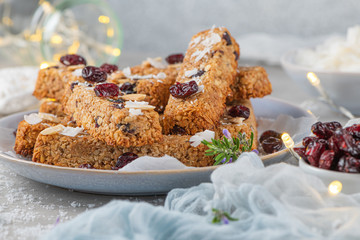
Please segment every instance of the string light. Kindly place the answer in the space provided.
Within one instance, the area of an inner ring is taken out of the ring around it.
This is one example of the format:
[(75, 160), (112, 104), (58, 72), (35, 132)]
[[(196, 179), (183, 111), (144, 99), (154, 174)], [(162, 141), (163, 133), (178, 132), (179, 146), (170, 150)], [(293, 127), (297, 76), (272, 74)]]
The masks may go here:
[(98, 17), (98, 20), (100, 23), (107, 24), (110, 22), (110, 18), (107, 16), (102, 15)]
[(56, 44), (61, 44), (63, 40), (61, 36), (56, 34), (52, 36), (50, 40), (51, 43)]
[(42, 62), (40, 65), (40, 69), (44, 69), (48, 67), (49, 67), (49, 63), (47, 62)]
[(334, 180), (336, 181), (331, 182), (328, 187), (328, 190), (330, 194), (336, 195), (340, 193), (342, 189), (342, 183), (340, 181)]
[(68, 53), (71, 54), (77, 53), (78, 49), (80, 45), (80, 42), (78, 41), (74, 41), (71, 46), (68, 47)]
[(288, 133), (284, 132), (281, 136), (281, 138), (285, 146), (289, 151), (293, 157), (297, 160), (301, 159), (300, 158), (297, 153), (293, 150), (294, 144), (294, 142), (290, 135)]
[(311, 72), (308, 72), (307, 74), (307, 78), (310, 83), (315, 87), (325, 101), (331, 106), (339, 111), (346, 117), (350, 119), (354, 119), (355, 118), (353, 114), (348, 110), (345, 108), (334, 103), (323, 88), (320, 83), (320, 80), (315, 73)]
[(114, 29), (112, 28), (108, 28), (107, 31), (107, 36), (109, 37), (113, 37), (114, 35)]

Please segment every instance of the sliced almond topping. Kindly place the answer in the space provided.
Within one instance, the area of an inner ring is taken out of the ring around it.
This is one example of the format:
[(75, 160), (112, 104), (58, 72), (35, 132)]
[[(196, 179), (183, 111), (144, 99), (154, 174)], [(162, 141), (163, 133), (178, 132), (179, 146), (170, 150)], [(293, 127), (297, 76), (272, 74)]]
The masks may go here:
[(139, 104), (139, 105), (132, 104), (131, 106), (126, 106), (125, 104), (125, 108), (141, 109), (142, 110), (150, 110), (155, 109), (155, 106), (149, 105), (143, 105)]
[(127, 101), (131, 100), (132, 101), (142, 101), (146, 99), (147, 95), (143, 94), (129, 94), (121, 96), (121, 98)]
[(60, 124), (58, 125), (57, 125), (53, 127), (47, 128), (40, 132), (40, 134), (45, 135), (50, 135), (58, 133), (63, 131), (64, 130), (64, 126)]
[(60, 121), (55, 115), (46, 113), (39, 112), (38, 115), (41, 118), (45, 120), (47, 120), (57, 123), (61, 122)]

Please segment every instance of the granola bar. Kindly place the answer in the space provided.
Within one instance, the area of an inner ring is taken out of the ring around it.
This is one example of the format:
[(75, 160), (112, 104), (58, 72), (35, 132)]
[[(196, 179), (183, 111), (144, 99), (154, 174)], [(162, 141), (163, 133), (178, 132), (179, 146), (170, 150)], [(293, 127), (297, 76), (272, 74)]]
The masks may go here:
[(74, 86), (73, 90), (64, 107), (66, 113), (76, 121), (79, 126), (83, 126), (94, 137), (105, 142), (110, 145), (118, 145), (126, 147), (133, 146), (141, 146), (154, 143), (162, 139), (161, 127), (159, 121), (159, 116), (157, 112), (153, 110), (154, 107), (143, 101), (123, 101), (122, 96), (114, 98), (100, 97), (96, 96), (94, 89), (99, 86), (105, 86), (104, 84), (100, 84), (95, 87), (88, 87), (81, 85)]
[[(119, 71), (114, 73), (110, 76), (108, 81), (117, 84), (126, 92), (142, 94), (146, 95), (145, 101), (149, 102), (149, 104), (155, 106), (155, 110), (159, 112), (163, 112), (168, 101), (170, 95), (169, 90), (170, 86), (174, 84), (177, 74), (178, 74), (179, 64), (172, 64), (161, 68), (153, 66), (148, 60), (143, 62), (142, 64), (138, 66), (125, 68), (123, 71)], [(156, 61), (156, 59), (152, 59), (151, 61)]]
[(234, 100), (238, 100), (254, 98), (260, 98), (265, 96), (271, 94), (272, 90), (272, 86), (268, 78), (267, 72), (263, 67), (259, 66), (255, 66), (253, 67), (238, 67), (235, 82), (231, 87), (233, 93), (232, 96), (228, 96), (227, 101), (230, 102)]
[(232, 94), (230, 87), (234, 82), (237, 65), (237, 59), (239, 55), (239, 46), (231, 36), (226, 28), (215, 28), (197, 34), (192, 38), (176, 81), (181, 84), (189, 84), (194, 80), (198, 86), (198, 90), (195, 94), (182, 98), (175, 96), (170, 96), (168, 104), (165, 109), (164, 116), (164, 130), (168, 135), (169, 133), (176, 134), (182, 132), (190, 135), (209, 129), (213, 129), (218, 123), (225, 110), (226, 97)]
[(58, 117), (65, 117), (66, 115), (64, 112), (63, 105), (59, 102), (54, 99), (42, 99), (41, 106), (40, 104), (39, 112), (52, 114)]

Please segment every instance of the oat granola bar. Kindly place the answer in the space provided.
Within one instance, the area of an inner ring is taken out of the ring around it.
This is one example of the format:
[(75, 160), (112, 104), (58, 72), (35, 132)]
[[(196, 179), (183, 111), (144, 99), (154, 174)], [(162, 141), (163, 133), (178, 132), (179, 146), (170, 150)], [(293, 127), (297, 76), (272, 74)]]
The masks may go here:
[(224, 111), (227, 96), (231, 95), (231, 91), (230, 87), (234, 82), (237, 65), (237, 59), (239, 55), (239, 46), (231, 36), (226, 28), (215, 28), (197, 34), (192, 38), (176, 81), (180, 84), (191, 84), (194, 80), (198, 87), (198, 91), (194, 94), (183, 98), (171, 95), (168, 104), (165, 109), (164, 116), (164, 127), (165, 133), (178, 134), (180, 128), (184, 133), (190, 135), (209, 129), (213, 129), (218, 123)]
[[(146, 96), (145, 101), (148, 101), (150, 105), (156, 106), (155, 110), (159, 112), (163, 112), (168, 101), (170, 95), (169, 90), (170, 86), (174, 84), (178, 71), (180, 64), (172, 64), (161, 68), (155, 67), (148, 61), (144, 61), (141, 65), (132, 67), (125, 68), (123, 71), (119, 71), (114, 73), (109, 77), (108, 81), (119, 85), (121, 89), (124, 89), (124, 91), (132, 93), (145, 94)], [(153, 59), (152, 61), (157, 61)]]
[(259, 66), (252, 67), (238, 67), (235, 82), (231, 87), (233, 94), (227, 98), (227, 101), (230, 102), (234, 100), (238, 100), (254, 98), (260, 98), (265, 96), (271, 94), (272, 90), (272, 86), (268, 78), (267, 72), (263, 67)]
[(95, 91), (97, 87), (101, 88), (109, 85), (111, 83), (106, 83), (107, 85), (103, 84), (96, 85), (96, 88), (79, 85), (74, 86), (73, 90), (64, 107), (66, 113), (76, 121), (79, 126), (82, 126), (94, 137), (105, 142), (110, 145), (118, 145), (126, 147), (133, 146), (141, 146), (150, 144), (162, 140), (162, 131), (160, 126), (158, 113), (154, 111), (154, 107), (143, 101), (124, 101), (121, 95), (114, 98), (100, 97), (96, 96)]
[(63, 105), (59, 102), (54, 99), (42, 99), (41, 106), (40, 104), (39, 112), (52, 114), (58, 117), (65, 117), (66, 115), (64, 112)]

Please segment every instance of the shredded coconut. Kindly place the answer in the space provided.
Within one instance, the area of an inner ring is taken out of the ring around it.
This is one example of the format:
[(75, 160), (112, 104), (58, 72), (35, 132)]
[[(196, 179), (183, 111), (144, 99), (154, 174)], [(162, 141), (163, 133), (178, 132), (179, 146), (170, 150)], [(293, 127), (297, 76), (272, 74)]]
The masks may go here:
[(130, 78), (131, 74), (131, 68), (129, 67), (127, 67), (122, 70), (122, 71), (127, 78)]
[(205, 131), (197, 133), (191, 137), (189, 141), (190, 141), (192, 147), (196, 147), (200, 145), (203, 140), (210, 141), (214, 138), (215, 138), (215, 133), (214, 131), (206, 130)]
[(153, 67), (162, 69), (167, 67), (166, 66), (164, 63), (163, 64), (161, 58), (147, 58), (147, 60)]
[(295, 62), (299, 64), (304, 66), (309, 67), (316, 69), (329, 70), (337, 70), (347, 72), (360, 72), (360, 25), (348, 28), (346, 37), (334, 37), (330, 38), (322, 44), (315, 47), (315, 49), (305, 49), (299, 50), (295, 58)]
[(197, 70), (196, 68), (191, 70), (185, 71), (185, 75), (184, 73), (185, 77), (190, 77), (197, 73), (198, 72), (198, 68)]
[(206, 48), (210, 48), (215, 44), (221, 41), (221, 37), (217, 34), (215, 33), (211, 33), (210, 37), (209, 37), (205, 39), (201, 42)]
[(136, 116), (143, 115), (142, 111), (141, 110), (141, 109), (130, 108), (129, 111), (129, 115), (132, 116)]
[(84, 69), (76, 69), (76, 70), (72, 72), (72, 75), (76, 77), (78, 77), (82, 76), (82, 70)]
[(75, 136), (83, 131), (83, 128), (79, 127), (74, 128), (72, 127), (64, 127), (63, 131), (58, 133), (66, 136), (75, 137)]
[(37, 124), (41, 122), (42, 122), (42, 117), (41, 119), (37, 113), (31, 113), (33, 114), (25, 115), (24, 114), (24, 119), (28, 124), (32, 125)]

